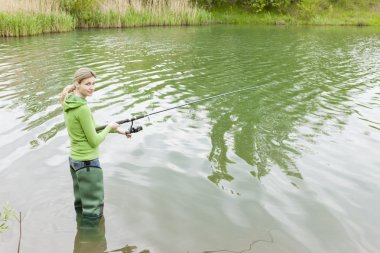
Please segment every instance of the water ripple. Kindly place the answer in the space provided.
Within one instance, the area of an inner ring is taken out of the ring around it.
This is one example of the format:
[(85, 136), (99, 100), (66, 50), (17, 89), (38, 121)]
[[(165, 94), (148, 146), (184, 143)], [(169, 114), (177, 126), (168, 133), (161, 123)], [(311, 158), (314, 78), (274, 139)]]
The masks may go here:
[[(123, 206), (112, 209), (111, 230), (120, 225), (128, 231), (134, 231), (133, 239), (149, 238), (157, 252), (182, 252), (182, 246), (157, 243), (169, 238), (183, 242), (189, 252), (201, 252), (207, 249), (244, 249), (254, 241), (253, 236), (265, 239), (266, 231), (278, 228), (273, 234), (273, 245), (255, 244), (259, 252), (279, 252), (275, 245), (281, 245), (286, 252), (369, 252), (377, 247), (370, 234), (376, 235), (377, 190), (378, 170), (380, 91), (380, 37), (370, 29), (342, 28), (292, 28), (217, 26), (205, 27), (160, 29), (156, 28), (120, 30), (85, 30), (62, 34), (0, 40), (0, 112), (4, 123), (0, 130), (0, 172), (4, 180), (4, 189), (30, 195), (34, 189), (37, 194), (35, 205), (45, 206), (55, 214), (63, 215), (63, 209), (56, 210), (54, 206), (63, 206), (53, 199), (51, 204), (44, 203), (43, 192), (23, 177), (33, 169), (33, 183), (47, 175), (52, 185), (66, 159), (62, 154), (68, 154), (68, 142), (57, 94), (70, 82), (74, 71), (81, 66), (92, 67), (98, 74), (96, 92), (89, 102), (95, 117), (101, 123), (168, 108), (213, 95), (254, 86), (251, 91), (206, 101), (141, 120), (145, 131), (124, 142), (112, 134), (103, 145), (102, 160), (106, 166), (105, 177), (109, 184), (110, 206)], [(17, 203), (23, 206), (32, 198), (15, 197)], [(150, 222), (149, 231), (137, 225), (141, 220)], [(65, 192), (66, 182), (61, 180), (56, 191)], [(184, 231), (173, 225), (173, 221), (184, 225)], [(142, 212), (131, 212), (131, 205)], [(19, 189), (13, 185), (26, 185)], [(22, 183), (14, 183), (17, 177)], [(362, 220), (363, 215), (372, 218)]]

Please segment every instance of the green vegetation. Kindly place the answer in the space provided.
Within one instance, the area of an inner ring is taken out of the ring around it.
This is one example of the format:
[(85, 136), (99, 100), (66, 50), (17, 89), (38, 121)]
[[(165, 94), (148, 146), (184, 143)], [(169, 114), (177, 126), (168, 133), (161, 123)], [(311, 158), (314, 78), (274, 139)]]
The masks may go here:
[(0, 213), (0, 233), (1, 233), (5, 232), (8, 228), (7, 223), (11, 217), (15, 217), (15, 213), (13, 209), (8, 206), (10, 205), (5, 205)]
[(192, 0), (188, 1), (184, 0), (15, 0), (3, 0), (0, 9), (0, 36), (20, 36), (33, 35), (42, 33), (70, 31), (76, 28), (89, 27), (126, 27), (172, 25), (193, 25), (215, 23), (255, 24), (272, 24), (283, 25), (287, 24), (336, 25), (380, 25), (380, 2), (376, 0)]
[(77, 18), (77, 27), (125, 27), (148, 26), (171, 25), (186, 25), (205, 24), (211, 22), (211, 14), (206, 10), (197, 8), (187, 1), (173, 0), (97, 0), (60, 0), (66, 4), (61, 4), (64, 10)]
[(118, 27), (153, 26), (168, 25), (192, 25), (207, 24), (211, 22), (212, 18), (211, 13), (204, 9), (197, 8), (188, 1), (178, 0), (18, 0), (16, 5), (10, 0), (5, 0), (5, 5), (0, 10), (0, 36), (19, 36), (32, 35), (50, 32), (60, 32), (69, 31), (78, 28), (99, 27), (103, 28)]
[(244, 11), (240, 9), (229, 9), (231, 10), (219, 11), (212, 11), (213, 20), (217, 23), (241, 24), (259, 24), (276, 25), (295, 24), (297, 20), (293, 17), (288, 15), (277, 14), (269, 12), (258, 13), (254, 14), (248, 14)]
[(251, 14), (244, 10), (240, 9), (231, 8), (227, 10), (212, 10), (212, 16), (215, 23), (246, 24), (257, 24), (280, 25), (352, 25), (357, 26), (380, 25), (380, 13), (365, 11), (367, 10), (351, 10), (347, 9), (330, 7), (327, 11), (303, 11), (299, 9), (296, 11), (293, 10), (292, 14), (281, 13), (268, 11), (263, 11), (255, 14)]
[(82, 18), (78, 20), (78, 27), (96, 27), (100, 28), (121, 27), (155, 26), (186, 25), (194, 25), (211, 23), (211, 14), (204, 10), (202, 10), (195, 12), (177, 12), (166, 9), (156, 12), (149, 10), (138, 11), (131, 9), (124, 12), (118, 12), (111, 10), (104, 12), (96, 11), (86, 16), (86, 18)]
[(65, 13), (54, 13), (48, 14), (36, 13), (38, 14), (31, 13), (27, 13), (18, 12), (14, 13), (0, 13), (0, 36), (6, 37), (13, 36), (23, 36), (40, 34), (42, 33), (57, 32), (72, 31), (75, 27), (75, 21), (73, 17)]
[(233, 23), (268, 24), (283, 24), (312, 25), (380, 25), (380, 2), (377, 0), (196, 0), (202, 6), (213, 13), (214, 20), (221, 23)]

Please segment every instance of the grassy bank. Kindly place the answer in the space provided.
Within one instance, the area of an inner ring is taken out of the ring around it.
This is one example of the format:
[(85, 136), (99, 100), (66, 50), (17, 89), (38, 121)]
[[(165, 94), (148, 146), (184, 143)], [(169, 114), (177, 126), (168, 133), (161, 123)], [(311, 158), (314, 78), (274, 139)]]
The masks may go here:
[(100, 27), (104, 28), (113, 27), (126, 27), (149, 26), (174, 25), (189, 25), (206, 24), (211, 22), (211, 14), (206, 10), (195, 7), (186, 0), (159, 0), (149, 1), (133, 0), (128, 1), (124, 0), (102, 0), (102, 3), (97, 11), (86, 12), (86, 15), (78, 15), (78, 27)]
[(213, 11), (212, 12), (212, 19), (214, 23), (244, 24), (255, 24), (278, 25), (327, 25), (344, 26), (342, 25), (351, 26), (380, 26), (380, 13), (369, 12), (365, 11), (356, 11), (338, 10), (327, 13), (316, 13), (307, 18), (304, 18), (296, 15), (267, 12), (262, 13), (252, 14), (239, 10), (227, 10), (229, 11), (221, 10)]
[(61, 11), (57, 1), (51, 0), (1, 0), (0, 11), (0, 36), (6, 37), (17, 36), (23, 36), (34, 35), (44, 33), (72, 31), (75, 27), (75, 18), (67, 13)]
[(207, 24), (211, 22), (211, 14), (205, 11), (199, 11), (195, 13), (190, 11), (188, 12), (174, 12), (170, 10), (163, 10), (159, 13), (149, 10), (137, 11), (133, 9), (130, 9), (123, 12), (119, 12), (111, 10), (104, 12), (95, 12), (90, 14), (84, 19), (78, 20), (78, 27), (82, 28), (87, 27), (107, 28), (116, 27), (118, 28), (123, 27), (158, 26), (188, 25)]
[(117, 27), (129, 27), (152, 26), (188, 25), (194, 25), (207, 24), (211, 22), (211, 14), (205, 10), (189, 9), (184, 9), (180, 11), (173, 10), (169, 8), (153, 9), (149, 8), (139, 9), (129, 8), (122, 11), (117, 11), (110, 9), (89, 13), (83, 18), (78, 19), (77, 27), (81, 28), (88, 27), (106, 28)]
[(204, 8), (196, 7), (187, 0), (61, 0), (1, 0), (0, 13), (0, 36), (24, 36), (45, 33), (70, 31), (76, 28), (91, 27), (103, 28), (116, 27), (127, 27), (173, 25), (194, 25), (215, 23), (244, 24), (313, 25), (380, 25), (380, 2), (373, 0), (350, 1), (344, 0), (299, 0), (294, 4), (288, 6), (284, 9), (263, 9), (258, 12), (251, 8), (231, 6), (226, 6), (215, 8)]
[(39, 13), (27, 13), (18, 12), (14, 13), (0, 13), (0, 36), (5, 37), (34, 35), (44, 33), (59, 32), (72, 31), (75, 27), (75, 19), (71, 16), (65, 13), (51, 13), (47, 14)]
[[(59, 0), (16, 0), (18, 4), (14, 4), (13, 0), (1, 0), (8, 4), (0, 8), (0, 36), (21, 36), (32, 35), (51, 32), (61, 32), (73, 30), (76, 28), (85, 28), (94, 27), (99, 28), (122, 27), (154, 26), (175, 25), (192, 25), (209, 24), (212, 20), (211, 13), (203, 9), (197, 8), (185, 0), (158, 0), (152, 1), (128, 0), (101, 0), (61, 1), (66, 4), (59, 4)], [(88, 5), (91, 1), (95, 5)], [(66, 3), (73, 3), (72, 5)]]
[(251, 9), (243, 8), (237, 8), (232, 6), (221, 8), (210, 8), (214, 20), (219, 23), (250, 24), (279, 24), (302, 25), (350, 25), (354, 26), (373, 25), (380, 25), (380, 2), (376, 0), (360, 0), (356, 1), (340, 0), (299, 0), (297, 4), (290, 5), (286, 9), (274, 10), (264, 10), (257, 12)]

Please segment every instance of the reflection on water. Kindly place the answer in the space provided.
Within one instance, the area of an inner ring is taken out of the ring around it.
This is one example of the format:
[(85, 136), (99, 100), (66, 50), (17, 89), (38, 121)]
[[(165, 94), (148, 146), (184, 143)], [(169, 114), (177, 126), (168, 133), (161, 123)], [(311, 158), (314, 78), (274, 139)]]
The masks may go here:
[[(155, 252), (202, 252), (206, 249), (245, 249), (256, 239), (267, 238), (265, 230), (278, 229), (273, 243), (255, 243), (258, 252), (343, 252), (369, 252), (377, 246), (371, 232), (379, 225), (373, 218), (380, 209), (376, 204), (379, 160), (377, 156), (380, 121), (378, 115), (380, 108), (380, 38), (375, 28), (210, 26), (206, 27), (151, 28), (120, 30), (86, 30), (27, 38), (0, 38), (0, 113), (2, 120), (0, 131), (0, 173), (4, 181), (0, 190), (0, 198), (26, 209), (46, 204), (46, 211), (52, 214), (61, 213), (63, 203), (71, 203), (68, 193), (61, 202), (47, 202), (42, 191), (32, 181), (42, 183), (46, 189), (56, 189), (58, 195), (70, 188), (60, 172), (66, 165), (69, 144), (57, 95), (71, 80), (72, 73), (80, 66), (92, 67), (98, 74), (97, 91), (88, 101), (99, 124), (160, 110), (214, 95), (250, 87), (255, 89), (226, 97), (222, 97), (156, 115), (139, 121), (145, 128), (127, 143), (111, 135), (102, 146), (101, 153), (106, 165), (105, 181), (108, 186), (108, 212), (117, 213), (106, 220), (117, 231), (106, 241), (121, 252), (138, 251), (133, 245), (120, 248), (127, 239)], [(181, 247), (166, 243), (168, 237), (183, 243)], [(106, 245), (104, 235), (100, 232), (98, 243)], [(359, 225), (358, 217), (371, 217), (360, 221), (366, 225)], [(295, 234), (304, 234), (304, 239), (295, 238)], [(39, 216), (32, 209), (30, 217)], [(336, 242), (349, 241), (345, 246)], [(116, 234), (123, 235), (114, 240)]]
[[(374, 53), (378, 54), (378, 47), (374, 49), (373, 44), (379, 45), (379, 40), (374, 41), (372, 37), (366, 41), (347, 40), (343, 43), (336, 36), (328, 32), (324, 36), (307, 34), (282, 34), (281, 40), (274, 41), (266, 48), (249, 47), (249, 41), (259, 41), (267, 39), (264, 34), (256, 34), (250, 38), (243, 38), (238, 47), (230, 47), (226, 56), (225, 46), (230, 38), (216, 42), (209, 55), (220, 72), (216, 73), (212, 72), (211, 78), (206, 82), (211, 84), (207, 90), (214, 93), (221, 88), (228, 89), (250, 85), (258, 87), (256, 91), (220, 101), (207, 108), (212, 127), (210, 134), (212, 145), (209, 157), (213, 172), (208, 178), (217, 185), (221, 180), (232, 181), (233, 177), (228, 170), (228, 164), (234, 163), (227, 155), (232, 151), (252, 167), (251, 174), (259, 179), (269, 173), (275, 163), (286, 175), (302, 179), (302, 175), (295, 163), (295, 159), (302, 153), (303, 148), (297, 141), (301, 139), (312, 143), (320, 134), (328, 134), (326, 128), (343, 129), (348, 117), (356, 112), (355, 98), (373, 86), (366, 79), (372, 75), (379, 76), (374, 71), (379, 68), (363, 69), (361, 65), (366, 62), (367, 54), (357, 54), (358, 42)], [(206, 50), (194, 51), (195, 59), (204, 59), (207, 55)], [(196, 96), (202, 96), (199, 89), (192, 91)], [(203, 65), (208, 66), (209, 58)], [(372, 60), (372, 64), (379, 64)], [(193, 90), (193, 86), (187, 88)]]
[[(127, 245), (121, 248), (112, 250), (107, 250), (107, 246), (105, 226), (105, 219), (106, 218), (102, 217), (99, 222), (99, 223), (90, 228), (90, 226), (84, 229), (79, 227), (78, 218), (77, 221), (77, 231), (74, 242), (74, 248), (73, 253), (107, 253), (116, 252), (129, 253), (136, 252), (138, 247), (131, 245)], [(137, 252), (141, 253), (148, 253), (151, 251), (146, 249)]]
[[(294, 160), (303, 150), (296, 142), (301, 139), (311, 142), (320, 134), (326, 134), (325, 126), (342, 129), (348, 116), (358, 111), (354, 99), (373, 85), (373, 78), (377, 76), (374, 65), (378, 64), (370, 54), (380, 54), (376, 49), (379, 41), (371, 37), (365, 40), (322, 31), (317, 34), (305, 32), (291, 34), (286, 31), (275, 31), (282, 34), (281, 40), (271, 40), (268, 47), (263, 47), (272, 33), (272, 29), (264, 28), (253, 34), (231, 29), (225, 35), (216, 28), (215, 33), (216, 41), (195, 37), (176, 37), (176, 43), (163, 39), (160, 43), (115, 35), (112, 39), (100, 35), (83, 32), (63, 35), (59, 40), (54, 37), (18, 40), (10, 49), (5, 43), (1, 48), (2, 55), (1, 94), (3, 109), (25, 108), (21, 119), (28, 124), (21, 130), (31, 132), (36, 137), (29, 141), (33, 148), (47, 141), (65, 128), (61, 119), (61, 109), (56, 100), (56, 95), (64, 85), (70, 82), (71, 70), (64, 66), (86, 65), (96, 69), (101, 77), (96, 98), (93, 104), (94, 110), (105, 110), (122, 118), (126, 112), (134, 114), (148, 113), (157, 108), (166, 108), (194, 98), (200, 98), (248, 87), (258, 87), (255, 91), (211, 101), (200, 110), (206, 110), (211, 126), (210, 136), (212, 145), (209, 156), (212, 172), (208, 178), (217, 185), (221, 180), (232, 181), (234, 177), (228, 170), (228, 164), (233, 163), (228, 154), (232, 151), (251, 166), (250, 174), (259, 179), (270, 172), (271, 164), (276, 164), (288, 176), (302, 178), (302, 174), (296, 166)], [(56, 57), (49, 58), (49, 65), (43, 64), (46, 59), (40, 55), (45, 51)], [(81, 41), (83, 48), (71, 44), (74, 38)], [(171, 114), (157, 116), (168, 120)], [(372, 123), (378, 125), (377, 121), (361, 117)], [(46, 48), (40, 45), (41, 40), (45, 40)], [(336, 36), (345, 38), (342, 43)], [(35, 67), (42, 65), (43, 69)]]
[[(118, 249), (110, 251), (105, 251), (105, 253), (112, 252), (118, 252), (127, 253), (138, 252), (134, 250), (138, 249), (137, 248), (136, 246), (132, 246), (126, 245), (125, 247)], [(139, 253), (148, 253), (151, 251), (147, 250), (141, 250), (143, 251), (139, 251)]]
[(74, 249), (73, 253), (104, 253), (107, 248), (107, 243), (105, 235), (105, 221), (104, 216), (97, 225), (90, 228), (81, 229), (77, 223), (77, 233), (75, 237), (74, 244)]

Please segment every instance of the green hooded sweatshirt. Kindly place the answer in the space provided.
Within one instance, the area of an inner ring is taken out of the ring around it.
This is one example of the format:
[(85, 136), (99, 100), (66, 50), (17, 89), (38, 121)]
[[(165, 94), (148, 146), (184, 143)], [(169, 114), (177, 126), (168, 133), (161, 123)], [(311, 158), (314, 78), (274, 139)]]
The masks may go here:
[(71, 159), (83, 161), (92, 160), (98, 158), (99, 154), (98, 149), (99, 144), (105, 139), (106, 135), (110, 132), (111, 128), (108, 126), (98, 134), (95, 129), (96, 126), (90, 109), (88, 106), (86, 99), (73, 95), (69, 95), (65, 100), (63, 106), (65, 123), (70, 139), (71, 146), (70, 155)]

